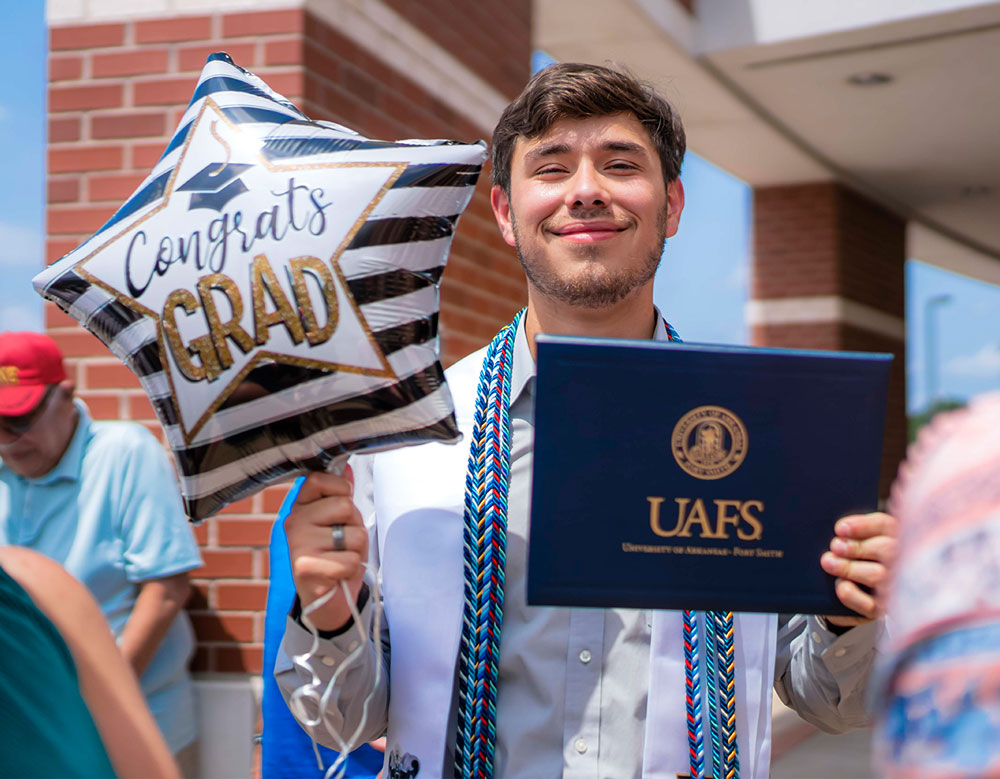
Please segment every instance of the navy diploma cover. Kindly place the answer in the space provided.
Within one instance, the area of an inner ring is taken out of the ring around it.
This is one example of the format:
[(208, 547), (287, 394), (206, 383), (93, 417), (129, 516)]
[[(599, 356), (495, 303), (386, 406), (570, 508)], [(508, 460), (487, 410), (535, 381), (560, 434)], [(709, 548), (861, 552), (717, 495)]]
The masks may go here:
[(850, 614), (834, 594), (834, 580), (820, 568), (819, 558), (828, 548), (836, 518), (876, 509), (884, 421), (891, 355), (713, 346), (542, 335), (538, 337), (532, 504), (529, 537), (527, 599), (534, 605)]

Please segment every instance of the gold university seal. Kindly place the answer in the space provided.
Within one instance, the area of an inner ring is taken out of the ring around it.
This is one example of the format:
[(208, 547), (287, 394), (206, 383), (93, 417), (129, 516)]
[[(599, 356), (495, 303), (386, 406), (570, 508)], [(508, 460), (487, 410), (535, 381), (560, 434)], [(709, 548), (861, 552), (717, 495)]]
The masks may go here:
[(748, 446), (748, 434), (744, 423), (731, 411), (720, 406), (698, 406), (682, 416), (675, 426), (671, 438), (671, 450), (678, 465), (688, 474), (703, 480), (721, 479), (737, 470), (745, 458)]

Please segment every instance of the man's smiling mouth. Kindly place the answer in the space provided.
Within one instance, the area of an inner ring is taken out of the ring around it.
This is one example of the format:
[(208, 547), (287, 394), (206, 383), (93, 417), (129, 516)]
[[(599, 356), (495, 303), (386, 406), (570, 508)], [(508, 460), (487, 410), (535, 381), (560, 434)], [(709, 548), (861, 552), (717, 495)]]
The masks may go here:
[(610, 221), (582, 221), (566, 224), (550, 231), (557, 236), (573, 242), (587, 243), (611, 239), (624, 231), (627, 228)]

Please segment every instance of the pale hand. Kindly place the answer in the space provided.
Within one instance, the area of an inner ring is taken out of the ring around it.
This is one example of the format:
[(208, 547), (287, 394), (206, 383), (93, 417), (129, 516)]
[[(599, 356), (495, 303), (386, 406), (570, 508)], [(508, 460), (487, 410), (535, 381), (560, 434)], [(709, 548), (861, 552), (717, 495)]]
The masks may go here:
[[(868, 514), (844, 516), (835, 525), (835, 535), (830, 544), (830, 550), (822, 555), (820, 562), (824, 571), (836, 577), (835, 591), (841, 603), (858, 613), (859, 617), (826, 616), (828, 623), (842, 627), (859, 625), (880, 617), (884, 613), (882, 588), (887, 579), (888, 569), (896, 554), (898, 543), (898, 521), (886, 513), (877, 512)], [(863, 585), (872, 591), (868, 593), (858, 585)]]
[[(343, 476), (324, 472), (313, 472), (306, 477), (293, 508), (284, 522), (294, 583), (303, 609), (339, 585), (346, 584), (352, 600), (356, 599), (363, 580), (364, 565), (367, 561), (369, 537), (361, 516), (352, 499), (353, 479), (349, 466)], [(338, 592), (322, 607), (308, 616), (318, 630), (336, 630), (346, 624), (352, 615), (342, 592)], [(344, 550), (335, 552), (331, 528), (335, 525), (345, 525)]]

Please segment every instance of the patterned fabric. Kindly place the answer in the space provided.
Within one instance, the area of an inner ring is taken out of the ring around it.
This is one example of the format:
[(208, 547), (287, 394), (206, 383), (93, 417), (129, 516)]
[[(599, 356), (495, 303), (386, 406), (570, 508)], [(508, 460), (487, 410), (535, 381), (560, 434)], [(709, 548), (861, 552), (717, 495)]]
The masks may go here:
[(210, 56), (179, 127), (147, 179), (96, 234), (34, 279), (35, 288), (95, 334), (137, 375), (152, 404), (176, 458), (186, 511), (198, 520), (235, 501), (296, 474), (323, 469), (347, 454), (433, 440), (456, 440), (458, 432), (437, 352), (439, 284), (458, 218), (470, 200), (485, 156), (485, 145), (421, 140), (392, 142), (368, 139), (338, 124), (312, 121), (258, 78), (221, 53)]
[(937, 416), (912, 447), (893, 488), (889, 511), (900, 520), (900, 548), (889, 589), (888, 618), (892, 627), (873, 684), (881, 700), (877, 744), (888, 776), (1000, 775), (1000, 435), (1000, 392), (975, 398), (967, 409)]

